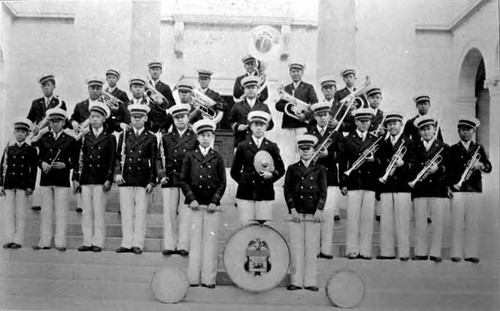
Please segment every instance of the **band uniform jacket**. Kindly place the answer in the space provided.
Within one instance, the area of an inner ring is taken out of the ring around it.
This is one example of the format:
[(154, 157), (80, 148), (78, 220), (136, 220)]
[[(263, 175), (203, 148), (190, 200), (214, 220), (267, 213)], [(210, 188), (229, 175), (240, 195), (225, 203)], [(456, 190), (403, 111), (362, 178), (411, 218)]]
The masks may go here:
[(222, 156), (217, 152), (210, 148), (206, 156), (201, 153), (200, 148), (188, 152), (182, 166), (181, 181), (181, 187), (186, 199), (184, 203), (189, 204), (195, 200), (202, 205), (208, 205), (212, 203), (219, 206), (226, 187), (226, 172), (224, 162)]
[(109, 92), (109, 87), (106, 91), (108, 92), (115, 97), (121, 101), (122, 101), (122, 103), (126, 104), (130, 101), (129, 100), (127, 93), (121, 90), (117, 87), (115, 87), (112, 92)]
[[(236, 198), (246, 200), (261, 201), (274, 200), (275, 196), (273, 183), (280, 179), (285, 173), (284, 164), (279, 153), (279, 149), (276, 143), (272, 142), (265, 138), (262, 139), (260, 148), (257, 148), (251, 136), (239, 144), (235, 154), (230, 172), (231, 176), (238, 184)], [(275, 169), (272, 173), (273, 177), (265, 181), (254, 168), (254, 158), (256, 153), (261, 150), (266, 150), (273, 159)]]
[[(248, 128), (244, 131), (237, 131), (238, 126), (242, 124), (244, 125), (248, 125), (247, 115), (252, 111), (259, 110), (264, 111), (271, 114), (268, 106), (264, 103), (258, 100), (256, 100), (252, 108), (248, 103), (246, 99), (244, 101), (234, 104), (230, 110), (228, 119), (234, 132), (234, 148), (241, 142), (245, 141), (246, 137), (250, 137), (250, 129)], [(274, 127), (274, 123), (272, 118), (267, 129), (269, 131)]]
[(307, 134), (315, 135), (318, 139), (317, 147), (319, 147), (328, 137), (331, 134), (331, 145), (327, 148), (328, 152), (327, 156), (318, 158), (317, 163), (321, 165), (325, 168), (327, 179), (327, 186), (339, 186), (338, 165), (339, 160), (342, 153), (343, 143), (343, 135), (338, 131), (332, 134), (331, 133), (334, 132), (334, 128), (326, 128), (325, 132), (322, 137), (316, 125), (313, 127), (309, 127)]
[[(450, 147), (449, 175), (450, 187), (458, 183), (470, 160), (479, 147), (479, 162), (484, 165), (483, 172), (488, 173), (492, 172), (492, 166), (486, 154), (484, 147), (471, 141), (467, 151), (460, 141), (458, 143)], [(458, 191), (453, 186), (452, 191), (471, 192), (482, 192), (482, 183), (481, 170), (474, 170), (468, 179), (462, 183), (462, 185)]]
[(394, 172), (387, 179), (385, 184), (379, 182), (379, 192), (384, 193), (411, 192), (412, 188), (408, 184), (411, 180), (411, 172), (415, 162), (414, 147), (414, 142), (402, 134), (393, 146), (390, 137), (384, 140), (381, 144), (377, 153), (380, 160), (380, 168), (378, 176), (380, 179), (386, 172), (386, 170), (394, 155), (402, 145), (406, 147), (406, 151), (402, 159), (404, 163), (403, 166), (395, 168)]
[(225, 112), (229, 110), (229, 106), (223, 98), (219, 93), (209, 88), (207, 88), (204, 93), (204, 94), (210, 98), (215, 101), (216, 104), (215, 107), (217, 110)]
[[(62, 162), (65, 164), (65, 168), (61, 169), (56, 169), (52, 168), (48, 173), (44, 173), (42, 169), (40, 181), (40, 186), (47, 186), (70, 187), (70, 169), (77, 169), (78, 161), (78, 143), (74, 138), (63, 131), (59, 135), (56, 141), (52, 131), (49, 131), (42, 136), (38, 141), (33, 143), (33, 147), (38, 147), (39, 153), (38, 163), (40, 168), (42, 168), (41, 163), (45, 162), (49, 164), (53, 162)], [(56, 157), (59, 152), (59, 155)]]
[(163, 167), (161, 150), (159, 150), (156, 162), (159, 182), (163, 177), (167, 177), (168, 181), (167, 183), (161, 186), (162, 188), (171, 187), (181, 187), (181, 175), (183, 162), (185, 159), (187, 153), (197, 148), (198, 144), (197, 136), (191, 129), (187, 129), (181, 137), (177, 129), (175, 129), (171, 132), (162, 135), (162, 146), (165, 163), (165, 167)]
[[(70, 124), (72, 121), (76, 121), (77, 123), (81, 124), (87, 120), (90, 116), (90, 109), (89, 105), (90, 105), (89, 99), (86, 99), (76, 105), (70, 119)], [(115, 126), (111, 118), (108, 118), (105, 122), (105, 127), (107, 127), (110, 131), (114, 131), (115, 130)]]
[(35, 189), (35, 184), (37, 172), (38, 157), (36, 148), (27, 144), (25, 141), (20, 147), (17, 143), (15, 143), (4, 150), (0, 167), (0, 186), (2, 186), (6, 189), (20, 189), (24, 190), (29, 189)]
[[(145, 124), (145, 129), (157, 134), (157, 131), (166, 132), (172, 123), (172, 118), (168, 119), (166, 112), (161, 105), (155, 103), (151, 100), (145, 96), (139, 99), (134, 99), (136, 98), (131, 99), (130, 104), (136, 103), (138, 104), (147, 105), (151, 108), (148, 114), (147, 113), (148, 119)], [(129, 115), (130, 117), (130, 113), (126, 113)]]
[[(29, 111), (27, 118), (35, 124), (38, 124), (41, 120), (45, 118), (47, 110), (58, 106), (60, 102), (60, 98), (52, 97), (52, 98), (48, 106), (46, 108), (45, 102), (45, 98), (43, 97), (34, 100)], [(67, 110), (66, 104), (63, 100), (60, 108), (64, 110)]]
[[(421, 139), (418, 128), (414, 125), (414, 121), (421, 115), (418, 115), (406, 121), (403, 132), (403, 136), (404, 135), (414, 141), (417, 141)], [(443, 139), (441, 130), (440, 128), (437, 137), (438, 140), (443, 141)]]
[[(319, 102), (315, 91), (313, 85), (300, 81), (298, 85), (297, 89), (295, 89), (293, 83), (285, 86), (284, 89), (285, 92), (302, 101), (310, 105)], [(306, 121), (300, 121), (292, 117), (285, 113), (285, 107), (289, 102), (282, 100), (277, 101), (275, 106), (278, 111), (283, 112), (282, 128), (296, 128), (307, 127), (307, 122), (312, 119), (312, 113), (306, 113)]]
[(413, 170), (412, 170), (410, 179), (412, 182), (428, 161), (432, 159), (437, 152), (442, 148), (444, 148), (440, 155), (442, 156), (442, 162), (438, 165), (438, 169), (434, 174), (430, 174), (424, 179), (416, 183), (416, 184), (412, 192), (412, 198), (427, 197), (436, 197), (447, 198), (447, 189), (449, 185), (447, 173), (449, 157), (449, 146), (435, 138), (429, 150), (425, 150), (422, 139), (415, 144), (414, 153), (415, 151), (415, 165)]
[[(372, 117), (369, 129), (367, 130), (370, 132), (375, 132), (384, 120), (384, 114), (382, 110), (378, 109), (375, 115)], [(380, 136), (380, 133), (379, 134)]]
[(79, 181), (80, 185), (103, 184), (107, 181), (113, 182), (114, 170), (116, 151), (116, 141), (115, 136), (110, 132), (105, 127), (98, 137), (96, 137), (92, 130), (83, 136), (81, 141), (76, 142), (79, 146), (79, 152), (78, 165), (73, 174), (73, 180)]
[[(119, 103), (118, 110), (114, 111), (111, 111), (111, 117), (110, 117), (113, 128), (109, 130), (120, 132), (123, 130), (119, 127), (120, 123), (130, 124), (131, 120), (130, 119), (130, 114), (127, 108), (128, 107), (129, 99), (126, 93), (115, 86), (114, 90), (110, 94), (114, 96), (123, 103)], [(107, 91), (109, 92), (109, 88)]]
[[(165, 110), (169, 108), (174, 105), (175, 105), (175, 100), (172, 94), (172, 91), (169, 85), (162, 82), (163, 81), (158, 81), (155, 86), (156, 90), (160, 92), (166, 99), (168, 103), (164, 103), (161, 105), (162, 110)], [(152, 83), (154, 83), (153, 80)]]
[(347, 187), (348, 190), (367, 190), (376, 191), (378, 186), (377, 173), (378, 172), (379, 160), (376, 153), (374, 155), (374, 162), (365, 161), (358, 169), (352, 171), (348, 177), (345, 173), (363, 153), (368, 148), (374, 144), (378, 137), (368, 133), (363, 141), (355, 130), (347, 135), (344, 139), (343, 151), (339, 165), (340, 169), (340, 188)]
[[(241, 83), (242, 79), (248, 76), (251, 76), (247, 73), (245, 74), (237, 77), (233, 88), (233, 96), (235, 99), (239, 99), (244, 93), (244, 88)], [(259, 101), (264, 103), (268, 98), (268, 89), (266, 86), (263, 91), (258, 95), (258, 99)], [(259, 76), (256, 72), (252, 75)], [(260, 86), (258, 86), (258, 89), (260, 89)]]
[(284, 195), (290, 213), (294, 207), (298, 213), (309, 214), (314, 214), (318, 210), (323, 210), (326, 201), (327, 193), (327, 178), (325, 168), (319, 164), (311, 162), (307, 168), (302, 161), (296, 163), (289, 166), (286, 173), (284, 188)]
[[(131, 129), (126, 132), (124, 158), (125, 158), (122, 177), (126, 182), (118, 186), (146, 187), (149, 184), (156, 185), (156, 167), (155, 163), (157, 155), (157, 140), (154, 134), (144, 129), (140, 135), (136, 137), (135, 130)], [(122, 154), (123, 138), (124, 133), (122, 132), (119, 137), (115, 163), (115, 174), (122, 174), (122, 162), (123, 156)]]

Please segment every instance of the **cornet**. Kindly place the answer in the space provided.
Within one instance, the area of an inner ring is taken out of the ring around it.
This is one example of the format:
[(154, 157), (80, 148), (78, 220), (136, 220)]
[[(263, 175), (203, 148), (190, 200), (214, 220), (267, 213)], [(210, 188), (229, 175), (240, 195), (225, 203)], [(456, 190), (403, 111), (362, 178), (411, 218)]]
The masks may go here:
[(391, 160), (387, 168), (386, 169), (385, 174), (380, 178), (379, 179), (380, 182), (384, 184), (386, 183), (388, 178), (393, 175), (393, 174), (396, 169), (396, 163), (397, 161), (402, 159), (407, 151), (407, 147), (402, 144), (397, 150), (395, 154), (393, 155)]
[(443, 158), (442, 159), (441, 153), (444, 149), (445, 148), (441, 148), (433, 157), (431, 160), (427, 161), (425, 165), (420, 172), (419, 172), (414, 180), (408, 183), (408, 185), (412, 188), (414, 188), (417, 182), (424, 180), (430, 173), (430, 168), (434, 165), (438, 165), (442, 162)]
[(379, 148), (379, 143), (382, 138), (382, 136), (380, 136), (370, 147), (363, 151), (363, 152), (359, 158), (355, 161), (350, 169), (344, 172), (345, 175), (348, 176), (355, 170), (357, 170), (361, 165), (365, 163), (367, 159), (371, 157), (376, 153)]
[(467, 165), (463, 173), (462, 174), (460, 179), (458, 183), (452, 186), (457, 190), (459, 190), (462, 186), (463, 183), (468, 180), (474, 171), (474, 168), (475, 164), (479, 162), (481, 158), (481, 157), (480, 153), (479, 155), (480, 147), (479, 145), (471, 158), (467, 163)]
[(300, 120), (304, 119), (306, 113), (310, 111), (310, 105), (304, 102), (289, 94), (285, 91), (283, 85), (278, 89), (278, 93), (280, 97), (279, 100), (283, 100), (289, 102), (285, 106), (284, 110), (286, 114), (295, 119)]

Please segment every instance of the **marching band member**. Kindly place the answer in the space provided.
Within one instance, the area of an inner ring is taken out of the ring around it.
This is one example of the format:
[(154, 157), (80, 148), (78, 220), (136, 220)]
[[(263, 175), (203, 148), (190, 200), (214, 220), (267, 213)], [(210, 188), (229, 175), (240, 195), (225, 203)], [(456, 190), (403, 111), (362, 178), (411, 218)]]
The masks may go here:
[(185, 203), (185, 198), (181, 189), (181, 179), (182, 165), (187, 153), (197, 147), (198, 143), (195, 133), (188, 127), (189, 123), (189, 113), (192, 107), (188, 104), (179, 103), (173, 106), (169, 110), (169, 115), (173, 116), (174, 128), (171, 132), (163, 134), (161, 142), (160, 149), (156, 162), (158, 174), (162, 190), (163, 197), (164, 219), (164, 249), (162, 253), (166, 256), (176, 254), (187, 257), (189, 248), (189, 210)]
[[(405, 124), (403, 132), (405, 136), (415, 141), (421, 140), (419, 133), (419, 129), (414, 125), (415, 121), (418, 117), (427, 115), (431, 106), (430, 97), (427, 95), (421, 94), (423, 95), (418, 95), (414, 97), (414, 101), (417, 109), (418, 114), (414, 117), (408, 120)], [(439, 128), (437, 139), (443, 141), (441, 130)]]
[(113, 104), (108, 106), (111, 112), (111, 124), (113, 124), (113, 128), (107, 130), (111, 131), (115, 131), (119, 132), (127, 129), (130, 123), (130, 119), (129, 112), (127, 108), (128, 103), (129, 99), (126, 93), (117, 87), (117, 83), (120, 78), (120, 72), (114, 69), (110, 69), (106, 71), (106, 80), (108, 87), (104, 90), (121, 102), (117, 102), (113, 99), (110, 100)]
[(98, 103), (90, 107), (90, 131), (82, 136), (80, 144), (78, 164), (73, 173), (73, 180), (74, 192), (81, 192), (82, 198), (82, 213), (81, 222), (83, 237), (83, 245), (77, 249), (83, 252), (88, 251), (101, 252), (104, 246), (105, 238), (105, 208), (107, 201), (107, 194), (112, 185), (114, 173), (114, 165), (116, 150), (116, 140), (111, 131), (104, 126), (105, 120), (111, 116), (111, 112), (108, 106), (103, 103)]
[(123, 253), (132, 252), (136, 254), (141, 254), (144, 243), (146, 228), (146, 217), (148, 202), (148, 195), (152, 193), (156, 180), (156, 171), (155, 162), (157, 155), (157, 141), (156, 136), (145, 128), (145, 123), (148, 118), (149, 106), (141, 104), (130, 104), (128, 107), (132, 121), (132, 128), (120, 134), (117, 153), (115, 164), (115, 178), (119, 188), (119, 194), (121, 215), (122, 231), (123, 237), (121, 247), (116, 250), (117, 253)]
[(55, 245), (58, 251), (66, 251), (67, 218), (66, 220), (69, 200), (70, 180), (70, 170), (75, 169), (78, 164), (78, 150), (77, 143), (74, 138), (63, 131), (63, 127), (67, 119), (67, 115), (66, 111), (60, 108), (53, 108), (46, 111), (50, 121), (49, 126), (51, 131), (44, 134), (38, 141), (34, 142), (34, 146), (39, 148), (39, 165), (42, 171), (40, 182), (42, 197), (42, 202), (40, 232), (41, 236), (37, 246), (32, 247), (36, 250), (43, 249), (50, 249), (52, 232), (52, 221), (54, 210), (56, 219), (55, 234)]
[[(250, 135), (250, 131), (248, 127), (248, 114), (252, 111), (262, 111), (267, 112), (270, 116), (270, 111), (268, 106), (257, 98), (257, 92), (259, 80), (256, 76), (252, 76), (242, 78), (241, 82), (244, 87), (246, 96), (245, 100), (234, 104), (230, 110), (228, 119), (234, 132), (234, 147), (236, 148), (240, 142), (245, 141)], [(271, 118), (267, 125), (266, 130), (270, 130), (275, 126)]]
[(146, 130), (156, 133), (160, 131), (165, 132), (169, 129), (169, 124), (168, 119), (166, 115), (166, 111), (159, 105), (152, 101), (145, 95), (145, 91), (146, 81), (142, 77), (136, 76), (129, 80), (130, 90), (132, 94), (132, 97), (129, 104), (137, 104), (149, 106), (147, 119), (146, 124)]
[(215, 121), (204, 119), (193, 124), (193, 130), (197, 136), (199, 147), (188, 152), (182, 166), (181, 185), (185, 198), (185, 202), (191, 209), (191, 225), (188, 270), (188, 278), (191, 286), (197, 286), (201, 281), (201, 285), (208, 288), (215, 288), (217, 271), (218, 229), (218, 215), (217, 211), (226, 186), (226, 173), (223, 159), (221, 155), (210, 147), (214, 138), (216, 126)]
[[(189, 105), (190, 109), (188, 115), (189, 123), (193, 124), (197, 121), (203, 118), (201, 111), (194, 111), (194, 107), (191, 105), (192, 101), (193, 93), (192, 93), (195, 86), (190, 82), (185, 80), (180, 80), (176, 87), (178, 91), (180, 102), (180, 104)], [(170, 114), (169, 115), (171, 118)]]
[[(56, 87), (56, 82), (54, 74), (43, 74), (38, 81), (42, 90), (43, 97), (36, 99), (33, 101), (28, 114), (27, 117), (34, 125), (32, 129), (34, 135), (38, 135), (40, 129), (40, 123), (46, 116), (46, 110), (57, 107), (67, 111), (66, 103), (62, 100), (54, 96), (54, 90)], [(41, 210), (41, 206), (37, 204), (31, 207), (32, 210), (37, 211)], [(34, 196), (33, 196), (32, 200), (36, 202), (38, 197), (38, 191), (36, 191)]]
[(329, 113), (331, 109), (331, 103), (324, 102), (311, 105), (316, 123), (315, 127), (310, 127), (307, 133), (315, 136), (318, 140), (317, 149), (328, 139), (332, 142), (326, 149), (318, 150), (318, 158), (313, 160), (324, 167), (327, 175), (327, 192), (328, 194), (323, 215), (323, 221), (321, 225), (321, 246), (319, 258), (333, 259), (332, 252), (332, 247), (334, 228), (334, 220), (339, 220), (339, 211), (338, 204), (342, 201), (342, 196), (339, 188), (338, 169), (337, 167), (342, 146), (343, 136), (341, 133), (332, 128), (328, 127), (331, 116)]
[[(282, 126), (283, 132), (281, 141), (283, 142), (281, 147), (284, 160), (287, 164), (295, 163), (297, 159), (297, 155), (295, 151), (295, 145), (288, 143), (291, 141), (298, 135), (306, 133), (306, 128), (311, 117), (309, 110), (298, 119), (291, 117), (285, 111), (285, 107), (290, 103), (282, 98), (281, 100), (277, 101), (275, 106), (278, 111), (283, 112)], [(292, 81), (289, 85), (285, 86), (283, 92), (284, 92), (301, 101), (308, 105), (314, 104), (318, 102), (318, 99), (315, 91), (313, 85), (303, 82), (302, 79), (303, 73), (305, 69), (305, 65), (297, 62), (293, 62), (289, 64), (289, 71)]]
[(341, 75), (345, 84), (345, 88), (339, 90), (335, 92), (334, 99), (334, 101), (338, 103), (339, 102), (347, 96), (354, 92), (356, 90), (355, 83), (357, 79), (355, 70), (351, 68), (347, 68), (341, 72)]
[(370, 107), (373, 109), (374, 116), (373, 116), (371, 124), (369, 130), (371, 132), (376, 136), (380, 135), (384, 135), (385, 133), (382, 122), (384, 121), (384, 112), (380, 109), (380, 105), (382, 101), (382, 89), (373, 85), (372, 87), (367, 90), (365, 94)]
[(197, 70), (198, 76), (198, 81), (200, 86), (201, 92), (216, 102), (215, 108), (220, 111), (228, 111), (229, 106), (228, 105), (219, 93), (213, 90), (209, 86), (211, 81), (211, 77), (213, 73), (212, 71), (201, 69)]
[(478, 263), (479, 259), (478, 255), (479, 237), (478, 230), (479, 214), (481, 207), (481, 195), (482, 189), (481, 172), (490, 173), (492, 169), (491, 164), (486, 154), (485, 148), (472, 140), (478, 126), (480, 126), (480, 121), (474, 117), (466, 116), (459, 117), (458, 126), (459, 142), (450, 148), (450, 163), (449, 167), (450, 175), (450, 183), (454, 192), (451, 202), (453, 230), (452, 256), (451, 259), (454, 262), (459, 262), (465, 253), (465, 260), (474, 263)]
[[(236, 149), (231, 169), (231, 176), (238, 184), (236, 196), (241, 223), (246, 224), (253, 220), (272, 220), (272, 204), (275, 198), (274, 188), (273, 183), (280, 179), (284, 175), (285, 171), (278, 146), (264, 137), (264, 134), (271, 121), (271, 115), (265, 111), (255, 110), (248, 113), (248, 119), (250, 130), (252, 134), (244, 141), (239, 143)], [(254, 158), (257, 152), (262, 150), (268, 152), (272, 158), (274, 165), (274, 171), (269, 171), (263, 170), (258, 173), (254, 165)]]
[(151, 79), (148, 82), (148, 84), (154, 87), (161, 95), (151, 95), (152, 99), (156, 104), (160, 106), (162, 110), (165, 110), (174, 105), (175, 105), (175, 102), (170, 86), (160, 81), (160, 77), (162, 73), (163, 65), (161, 61), (154, 60), (148, 63), (149, 73)]
[(323, 211), (327, 197), (327, 175), (324, 167), (312, 161), (313, 148), (319, 142), (315, 136), (308, 134), (296, 136), (300, 157), (300, 161), (288, 167), (285, 179), (284, 188), (285, 199), (292, 218), (290, 225), (290, 244), (292, 261), (291, 278), (291, 284), (286, 289), (291, 290), (304, 289), (312, 291), (318, 291), (317, 280), (317, 256), (319, 248), (321, 225)]
[(34, 124), (27, 118), (17, 118), (14, 123), (14, 132), (15, 142), (12, 144), (8, 144), (3, 153), (2, 159), (0, 163), (0, 196), (5, 196), (3, 203), (4, 213), (5, 243), (2, 248), (7, 248), (16, 249), (21, 248), (24, 240), (26, 213), (28, 206), (28, 197), (32, 195), (35, 188), (37, 173), (38, 156), (36, 148), (27, 144), (26, 139)]
[(403, 134), (403, 116), (399, 113), (389, 113), (386, 116), (383, 126), (387, 127), (389, 135), (381, 144), (378, 154), (381, 162), (381, 173), (379, 174), (380, 210), (381, 217), (380, 228), (380, 254), (377, 259), (395, 259), (395, 237), (397, 238), (398, 254), (401, 261), (407, 261), (409, 258), (410, 244), (410, 214), (412, 205), (411, 198), (411, 189), (408, 184), (410, 180), (410, 171), (414, 165), (413, 142)]
[(261, 93), (257, 95), (257, 90), (260, 88), (261, 80), (259, 76), (258, 67), (256, 58), (251, 55), (245, 55), (241, 60), (244, 65), (246, 72), (244, 75), (239, 76), (236, 78), (233, 90), (233, 96), (236, 102), (246, 93), (245, 86), (242, 80), (248, 77), (253, 77), (257, 78), (257, 85), (256, 96), (258, 96), (258, 100), (263, 103), (267, 100), (268, 96), (268, 90), (266, 86)]
[(362, 259), (371, 259), (371, 250), (374, 216), (375, 192), (377, 185), (376, 175), (378, 160), (375, 153), (377, 144), (381, 137), (378, 139), (368, 131), (373, 114), (371, 108), (359, 108), (353, 112), (357, 129), (345, 137), (344, 146), (344, 152), (341, 156), (340, 167), (340, 187), (343, 195), (347, 195), (347, 222), (346, 245), (346, 252), (349, 259), (361, 258)]
[[(436, 138), (437, 122), (432, 116), (425, 115), (417, 118), (414, 122), (415, 127), (419, 129), (419, 133), (422, 139), (416, 144), (414, 149), (415, 155), (415, 165), (410, 179), (415, 178), (411, 182), (413, 186), (412, 197), (414, 202), (415, 224), (415, 232), (416, 238), (414, 255), (413, 260), (427, 260), (429, 253), (431, 261), (442, 262), (441, 253), (443, 226), (443, 217), (445, 210), (448, 206), (451, 193), (446, 178), (449, 155), (449, 146)], [(427, 239), (428, 229), (427, 218), (429, 214), (429, 209), (432, 218), (431, 231), (431, 242), (429, 251)], [(422, 175), (422, 178), (418, 178), (421, 172), (427, 172), (429, 176)]]

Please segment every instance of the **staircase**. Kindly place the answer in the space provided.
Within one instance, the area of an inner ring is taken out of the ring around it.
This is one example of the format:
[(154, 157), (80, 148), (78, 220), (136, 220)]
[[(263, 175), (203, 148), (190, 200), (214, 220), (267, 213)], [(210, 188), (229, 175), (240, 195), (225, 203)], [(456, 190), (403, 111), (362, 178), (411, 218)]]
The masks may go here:
[[(153, 273), (163, 267), (170, 266), (186, 269), (187, 259), (177, 256), (165, 257), (161, 254), (163, 233), (162, 198), (158, 188), (152, 195), (148, 212), (145, 251), (142, 255), (114, 253), (121, 243), (121, 231), (117, 188), (113, 187), (106, 210), (106, 244), (103, 253), (81, 253), (76, 250), (82, 243), (80, 215), (74, 212), (74, 201), (71, 206), (68, 218), (68, 251), (61, 253), (54, 249), (37, 251), (30, 248), (38, 242), (40, 216), (38, 212), (28, 211), (25, 243), (21, 250), (1, 250), (1, 308), (44, 310), (137, 310), (160, 310), (166, 307), (154, 299), (150, 284)], [(341, 210), (341, 221), (335, 223), (334, 244), (334, 260), (319, 260), (318, 279), (320, 286), (324, 287), (329, 277), (337, 270), (348, 269), (355, 271), (365, 282), (366, 292), (364, 300), (358, 309), (363, 310), (381, 309), (386, 310), (419, 309), (460, 310), (499, 310), (499, 290), (497, 244), (487, 244), (495, 239), (491, 232), (484, 230), (481, 249), (486, 249), (479, 264), (448, 261), (450, 241), (449, 230), (445, 232), (442, 263), (391, 260), (387, 261), (373, 260), (369, 261), (345, 259), (345, 210)], [(222, 257), (225, 242), (238, 227), (238, 213), (234, 206), (235, 184), (229, 184), (222, 202), (224, 211), (221, 215), (219, 234), (219, 270), (216, 289), (190, 288), (187, 297), (182, 303), (168, 306), (171, 310), (255, 310), (255, 305), (259, 306), (258, 310), (275, 310), (332, 309), (323, 289), (318, 292), (300, 291), (286, 292), (287, 278), (279, 287), (261, 294), (248, 293), (237, 288), (225, 273)], [(272, 223), (288, 240), (287, 212), (281, 188), (277, 188), (275, 210), (276, 221)], [(373, 243), (373, 256), (378, 255), (379, 227), (375, 221)]]

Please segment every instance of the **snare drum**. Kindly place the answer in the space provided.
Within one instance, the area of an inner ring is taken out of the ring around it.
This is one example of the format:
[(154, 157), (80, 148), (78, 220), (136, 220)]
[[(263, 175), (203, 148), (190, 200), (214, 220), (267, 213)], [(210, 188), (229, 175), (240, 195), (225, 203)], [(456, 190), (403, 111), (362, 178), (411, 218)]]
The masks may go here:
[(229, 238), (224, 251), (224, 264), (228, 275), (235, 284), (242, 289), (252, 292), (261, 292), (269, 290), (277, 286), (283, 281), (287, 274), (290, 263), (290, 252), (285, 239), (278, 231), (271, 227), (263, 224), (255, 223), (246, 226), (238, 230)]
[(335, 306), (342, 308), (353, 308), (359, 305), (363, 300), (365, 293), (365, 286), (363, 281), (355, 272), (348, 270), (342, 270), (334, 273), (329, 279), (326, 285), (326, 292), (329, 299), (333, 304)]

